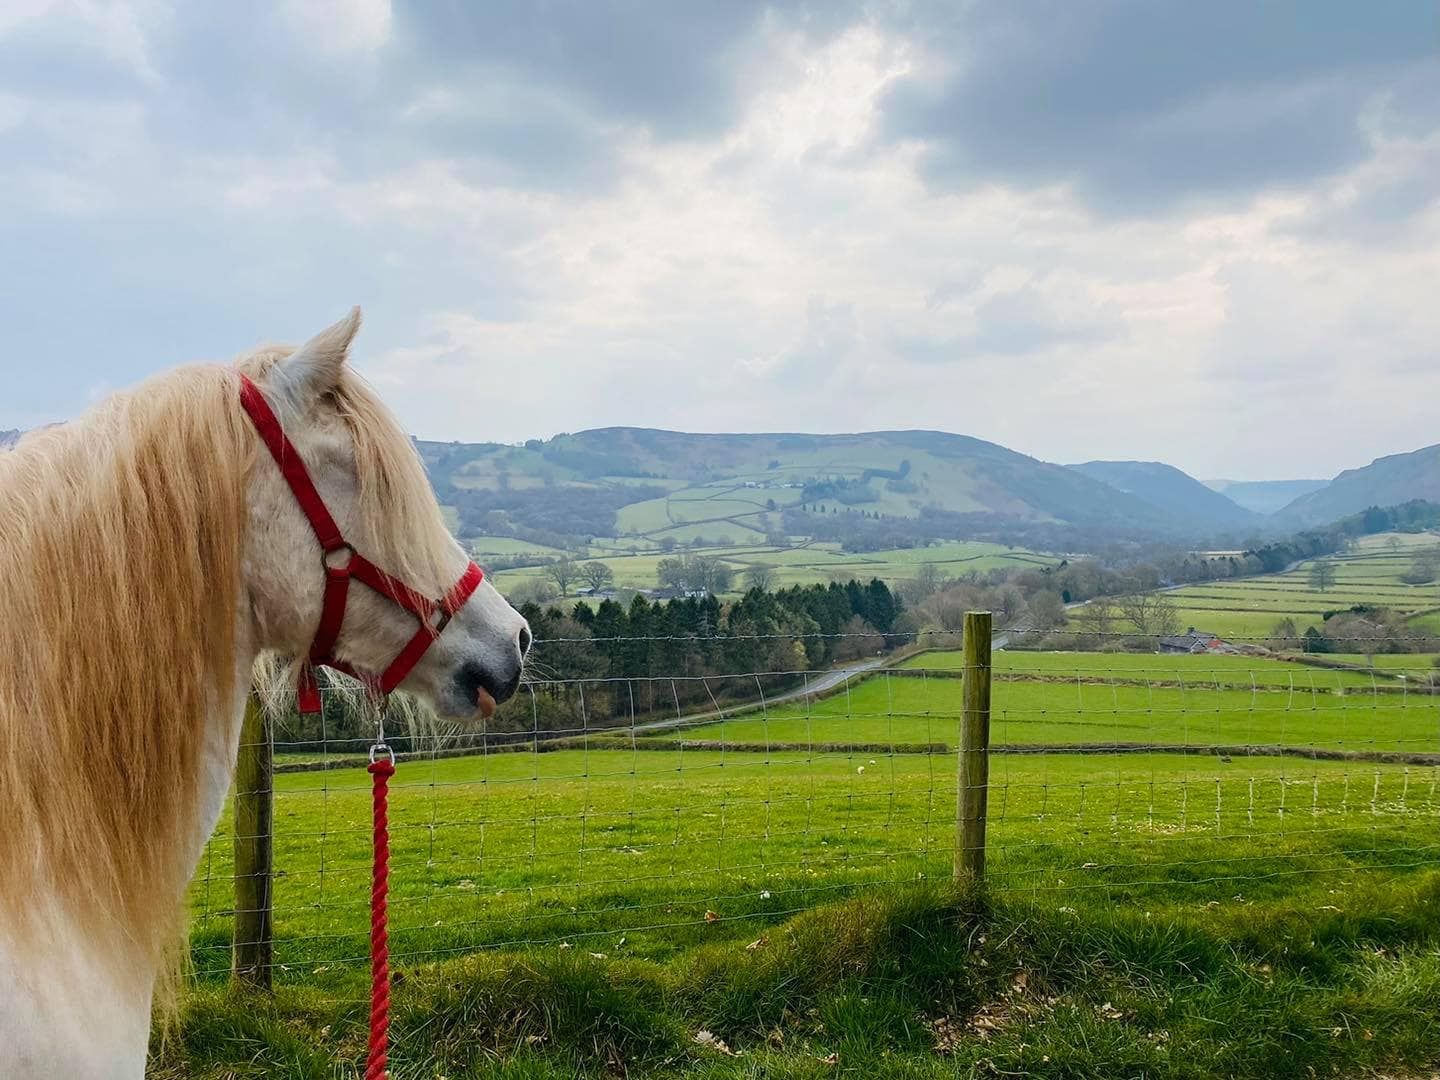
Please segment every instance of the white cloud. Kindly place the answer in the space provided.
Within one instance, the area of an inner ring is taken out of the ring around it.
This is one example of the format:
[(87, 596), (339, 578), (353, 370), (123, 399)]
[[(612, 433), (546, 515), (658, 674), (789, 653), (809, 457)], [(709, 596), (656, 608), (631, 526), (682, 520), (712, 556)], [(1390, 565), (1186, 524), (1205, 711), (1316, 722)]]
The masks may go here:
[(287, 0), (280, 6), (284, 22), (301, 42), (324, 54), (374, 51), (386, 44), (391, 34), (393, 15), (390, 0)]
[[(119, 307), (167, 294), (245, 313), (246, 341), (316, 329), (354, 300), (370, 307), (360, 361), (416, 432), (429, 437), (510, 440), (613, 423), (713, 430), (846, 430), (936, 427), (992, 439), (1048, 459), (1163, 458), (1203, 476), (1320, 475), (1435, 439), (1432, 423), (1440, 282), (1440, 132), (1399, 128), (1373, 99), (1361, 123), (1369, 154), (1339, 171), (1131, 216), (1093, 205), (1088, 185), (1063, 170), (935, 183), (931, 135), (893, 139), (885, 119), (898, 87), (953, 78), (919, 27), (860, 20), (826, 33), (772, 12), (733, 51), (737, 102), (727, 121), (676, 131), (625, 108), (607, 112), (567, 81), (487, 58), (474, 75), (432, 78), (424, 62), (393, 72), (405, 12), (358, 0), (345, 12), (303, 4), (284, 9), (288, 57), (312, 41), (333, 70), (356, 58), (360, 96), (330, 111), (277, 112), (229, 140), (201, 127), (232, 118), (155, 58), (149, 17), (117, 47), (166, 85), (104, 102), (0, 88), (0, 135), (28, 150), (0, 165), (10, 227), (82, 218), (133, 257), (95, 265), (94, 276)], [(541, 118), (562, 152), (533, 155), (526, 125)], [(37, 411), (38, 396), (0, 407), (0, 428)], [(574, 154), (603, 156), (604, 168), (568, 176)], [(530, 156), (512, 169), (497, 124)], [(135, 359), (132, 373), (179, 358)], [(123, 316), (108, 331), (124, 340)]]

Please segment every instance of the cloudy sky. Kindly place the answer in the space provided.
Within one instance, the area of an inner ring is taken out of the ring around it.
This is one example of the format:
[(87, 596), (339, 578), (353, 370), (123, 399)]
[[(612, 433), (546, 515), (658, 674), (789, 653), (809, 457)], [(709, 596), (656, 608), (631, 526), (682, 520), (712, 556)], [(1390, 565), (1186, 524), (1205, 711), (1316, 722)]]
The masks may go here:
[(838, 2), (520, 0), (231, 4), (7, 1), (0, 24), (0, 429), (69, 417), (100, 395), (183, 360), (227, 357), (261, 342), (301, 340), (359, 302), (367, 313), (356, 361), (422, 437), (509, 441), (612, 423), (714, 431), (940, 428), (987, 438), (1047, 459), (1162, 458), (1203, 477), (1312, 477), (1440, 441), (1440, 11), (1435, 0)]

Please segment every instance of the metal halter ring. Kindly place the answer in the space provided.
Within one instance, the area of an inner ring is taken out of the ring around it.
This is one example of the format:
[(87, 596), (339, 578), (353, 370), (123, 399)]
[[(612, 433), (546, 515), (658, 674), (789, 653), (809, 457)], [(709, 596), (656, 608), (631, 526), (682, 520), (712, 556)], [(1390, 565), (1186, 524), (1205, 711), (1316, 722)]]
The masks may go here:
[(377, 759), (377, 755), (383, 753), (393, 765), (396, 759), (394, 751), (385, 742), (378, 742), (369, 749), (369, 764), (375, 764)]
[[(321, 558), (323, 568), (328, 573), (348, 573), (351, 565), (357, 555), (355, 548), (348, 543), (342, 541), (338, 546), (322, 551)], [(343, 555), (343, 561), (332, 561), (332, 559), (339, 560)]]

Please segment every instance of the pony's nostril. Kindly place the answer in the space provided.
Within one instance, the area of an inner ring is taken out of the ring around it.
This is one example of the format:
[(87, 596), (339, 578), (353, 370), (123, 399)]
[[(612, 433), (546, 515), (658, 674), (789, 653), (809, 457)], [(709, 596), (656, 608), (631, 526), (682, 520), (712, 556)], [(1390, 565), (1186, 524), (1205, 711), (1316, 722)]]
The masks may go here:
[(532, 635), (528, 625), (522, 624), (518, 632), (517, 640), (520, 654), (522, 659), (528, 654), (532, 641)]
[(498, 704), (503, 703), (511, 698), (518, 688), (521, 675), (520, 667), (516, 665), (508, 680), (503, 683), (493, 674), (473, 659), (461, 665), (454, 675), (455, 687), (461, 697), (468, 702), (475, 702), (478, 696), (478, 691), (482, 690)]

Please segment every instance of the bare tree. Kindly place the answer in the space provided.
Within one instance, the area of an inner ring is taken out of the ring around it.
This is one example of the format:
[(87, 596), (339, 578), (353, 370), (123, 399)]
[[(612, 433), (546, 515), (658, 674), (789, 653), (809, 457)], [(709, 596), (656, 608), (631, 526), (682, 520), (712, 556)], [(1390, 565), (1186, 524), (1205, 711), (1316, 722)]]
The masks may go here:
[(615, 576), (613, 570), (606, 564), (597, 560), (592, 560), (579, 567), (579, 575), (594, 591), (598, 592), (614, 584)]
[(1038, 631), (1049, 631), (1065, 623), (1066, 615), (1064, 604), (1059, 594), (1046, 590), (1033, 595), (1028, 602), (1029, 620), (1033, 628)]
[(1335, 582), (1335, 567), (1333, 563), (1322, 559), (1313, 563), (1309, 572), (1309, 583), (1311, 587), (1323, 593)]
[(1082, 632), (1091, 636), (1095, 647), (1102, 647), (1114, 631), (1119, 614), (1112, 600), (1107, 597), (1097, 597), (1073, 610), (1068, 617)]
[(1178, 612), (1173, 603), (1164, 593), (1148, 592), (1121, 598), (1118, 603), (1121, 614), (1134, 625), (1136, 632), (1143, 637), (1156, 638), (1173, 635), (1179, 631), (1180, 623)]
[(1006, 584), (994, 591), (993, 598), (991, 606), (998, 621), (1001, 626), (1008, 626), (1018, 618), (1025, 606), (1024, 596), (1016, 586)]
[(930, 597), (944, 590), (947, 584), (945, 577), (935, 563), (921, 563), (914, 577), (900, 582), (898, 588), (902, 597), (909, 606), (917, 607)]
[(546, 568), (546, 573), (559, 589), (562, 597), (568, 595), (569, 585), (579, 577), (579, 570), (574, 560), (569, 558), (564, 558), (550, 563)]
[(773, 566), (757, 563), (749, 566), (746, 570), (744, 576), (748, 588), (768, 591), (773, 587), (775, 578), (775, 571)]
[[(965, 613), (974, 609), (968, 598), (962, 595), (958, 589), (940, 593), (927, 599), (920, 609), (927, 627), (942, 631), (947, 635), (958, 635), (962, 629)], [(952, 639), (941, 637), (942, 647), (952, 647), (961, 640), (957, 636)]]
[(688, 591), (703, 591), (714, 595), (730, 590), (733, 571), (717, 557), (685, 554), (677, 557), (660, 560), (657, 565), (657, 577), (660, 585)]

